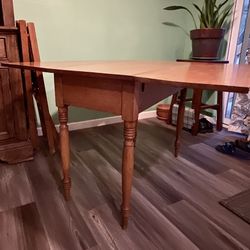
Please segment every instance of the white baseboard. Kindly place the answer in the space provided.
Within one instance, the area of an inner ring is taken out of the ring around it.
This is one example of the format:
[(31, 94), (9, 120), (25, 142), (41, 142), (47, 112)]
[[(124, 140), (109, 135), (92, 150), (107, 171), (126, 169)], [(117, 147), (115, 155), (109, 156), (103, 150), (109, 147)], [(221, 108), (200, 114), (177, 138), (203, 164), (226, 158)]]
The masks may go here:
[[(86, 128), (97, 127), (112, 124), (118, 123), (122, 122), (121, 116), (111, 116), (113, 117), (102, 118), (84, 121), (68, 123), (69, 129), (70, 131), (84, 129)], [(139, 120), (143, 119), (156, 117), (156, 110), (151, 110), (153, 111), (146, 111), (139, 114)], [(40, 127), (37, 128), (38, 134), (40, 136), (42, 136), (42, 128)], [(54, 125), (56, 126), (57, 131), (59, 131), (59, 124)]]

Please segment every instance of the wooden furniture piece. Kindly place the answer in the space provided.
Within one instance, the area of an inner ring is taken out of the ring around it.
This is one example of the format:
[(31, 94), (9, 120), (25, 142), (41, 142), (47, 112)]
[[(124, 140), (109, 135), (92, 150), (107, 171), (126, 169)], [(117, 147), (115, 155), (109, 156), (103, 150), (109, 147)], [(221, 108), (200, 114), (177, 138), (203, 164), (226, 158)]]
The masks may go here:
[[(11, 69), (1, 66), (0, 67), (0, 160), (10, 163), (14, 163), (32, 159), (33, 155), (33, 149), (28, 137), (28, 134), (26, 118), (22, 80), (21, 74), (19, 70)], [(20, 61), (18, 43), (18, 30), (15, 26), (13, 7), (13, 4), (12, 0), (2, 0), (0, 3), (0, 62), (14, 62)]]
[[(177, 157), (180, 149), (180, 140), (181, 132), (183, 128), (184, 121), (185, 107), (185, 103), (187, 91), (187, 88), (185, 88), (180, 91), (180, 97), (178, 113), (177, 120), (176, 131), (175, 146), (174, 153), (175, 157)], [(174, 94), (175, 97), (178, 94)], [(171, 109), (172, 111), (172, 108)]]
[(157, 105), (157, 107), (156, 111), (157, 117), (158, 119), (167, 122), (165, 123), (169, 123), (170, 116), (169, 115), (170, 109), (170, 105), (168, 104), (161, 104)]
[[(192, 102), (191, 106), (194, 111), (194, 123), (191, 130), (192, 135), (197, 135), (199, 131), (199, 119), (201, 111), (207, 109), (212, 109), (217, 111), (216, 129), (219, 131), (223, 130), (222, 129), (222, 121), (223, 109), (222, 111), (223, 105), (223, 92), (219, 91), (215, 91), (217, 92), (217, 103), (215, 104), (206, 104), (202, 102), (203, 89), (194, 89), (193, 92), (193, 97), (191, 98), (181, 97), (184, 98), (184, 103), (191, 102)], [(174, 104), (179, 104), (180, 106), (181, 99), (180, 95), (181, 94), (177, 93), (173, 95), (170, 106), (170, 115), (172, 115), (172, 111)], [(171, 124), (171, 120), (170, 118), (170, 122)]]
[(58, 106), (60, 125), (60, 134), (61, 154), (64, 190), (66, 199), (69, 199), (71, 183), (70, 174), (70, 154), (68, 124), (68, 106), (72, 105), (75, 106), (110, 112), (114, 114), (121, 115), (124, 122), (124, 142), (122, 166), (122, 203), (121, 207), (122, 219), (122, 228), (127, 227), (130, 210), (130, 203), (134, 162), (134, 150), (136, 135), (138, 116), (139, 113), (158, 101), (183, 89), (182, 93), (184, 96), (186, 88), (204, 89), (248, 93), (250, 86), (250, 71), (248, 65), (235, 65), (192, 63), (158, 62), (135, 62), (117, 61), (101, 62), (69, 62), (31, 63), (27, 62), (23, 63), (4, 63), (5, 66), (24, 69), (48, 72), (54, 73), (56, 104)]
[(15, 20), (14, 16), (13, 1), (11, 0), (0, 0), (0, 26), (13, 27), (15, 26)]
[[(41, 72), (33, 72), (33, 74), (28, 71), (24, 71), (24, 78), (26, 94), (29, 126), (30, 137), (34, 148), (38, 148), (38, 141), (37, 126), (35, 116), (35, 111), (34, 107), (33, 96), (36, 101), (42, 129), (44, 137), (47, 139), (50, 153), (53, 154), (55, 153), (58, 142), (58, 134), (51, 116), (50, 117), (49, 111), (46, 94), (43, 76)], [(39, 52), (34, 23), (28, 23), (24, 20), (17, 21), (17, 26), (19, 30), (20, 36), (20, 45), (22, 53), (22, 61), (33, 61), (40, 62), (40, 57)]]
[[(202, 89), (194, 89), (193, 92), (193, 97), (191, 98), (182, 97), (184, 98), (184, 102), (192, 102), (192, 106), (190, 106), (194, 109), (194, 113), (195, 117), (194, 118), (195, 122), (192, 127), (191, 131), (192, 135), (197, 135), (199, 131), (199, 120), (200, 114), (203, 110), (208, 109), (212, 109), (217, 111), (217, 117), (216, 128), (219, 132), (220, 131), (222, 130), (223, 102), (223, 94), (221, 91), (217, 91), (217, 103), (214, 104), (210, 104), (202, 103), (202, 99), (203, 91)], [(210, 63), (214, 63), (225, 64), (230, 62), (226, 60), (204, 60), (184, 59), (177, 59), (177, 62), (189, 62)], [(175, 95), (173, 95), (170, 107), (170, 114), (172, 114), (172, 110), (173, 106), (175, 103), (179, 104), (180, 102), (180, 98), (177, 92)], [(177, 133), (179, 133), (178, 130)], [(174, 154), (177, 155), (177, 153)]]
[[(33, 99), (33, 95), (31, 74), (29, 71), (25, 71), (23, 75), (24, 82), (25, 82), (24, 86), (24, 90), (26, 95), (27, 111), (28, 122), (29, 126), (28, 130), (31, 141), (34, 148), (35, 149), (37, 149), (39, 145), (38, 138), (37, 128), (36, 123), (36, 118), (34, 104)], [(19, 32), (20, 41), (21, 53), (21, 60), (24, 61), (30, 61), (30, 49), (28, 43), (28, 36), (27, 32), (26, 23), (25, 21), (17, 21), (17, 25)]]
[[(18, 71), (14, 69), (8, 69), (0, 65), (0, 160), (10, 163), (15, 163), (27, 160), (32, 159), (33, 155), (33, 149), (38, 148), (38, 139), (34, 107), (32, 94), (34, 89), (36, 90), (36, 99), (39, 104), (38, 107), (44, 134), (48, 139), (49, 148), (51, 153), (55, 153), (55, 149), (57, 134), (53, 122), (49, 114), (48, 107), (42, 74), (35, 73), (33, 77), (28, 71), (23, 75)], [(15, 62), (20, 61), (20, 56), (23, 61), (38, 61), (40, 60), (36, 37), (35, 33), (34, 24), (29, 23), (27, 29), (25, 21), (18, 22), (18, 27), (15, 26), (15, 21), (14, 17), (13, 4), (13, 0), (0, 0), (0, 62)]]

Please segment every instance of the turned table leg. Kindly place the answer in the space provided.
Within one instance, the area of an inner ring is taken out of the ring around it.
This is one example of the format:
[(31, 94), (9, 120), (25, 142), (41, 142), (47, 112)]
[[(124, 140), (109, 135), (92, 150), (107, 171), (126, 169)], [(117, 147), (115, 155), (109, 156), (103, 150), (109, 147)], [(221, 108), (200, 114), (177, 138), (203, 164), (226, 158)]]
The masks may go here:
[(187, 89), (185, 88), (181, 90), (180, 96), (180, 100), (179, 104), (177, 120), (176, 131), (175, 148), (175, 157), (177, 157), (179, 152), (180, 146), (180, 140), (181, 132), (183, 128), (184, 122), (185, 106), (185, 102)]
[(134, 165), (134, 150), (136, 133), (136, 129), (137, 121), (124, 121), (124, 145), (123, 152), (122, 173), (122, 203), (121, 207), (122, 223), (121, 222), (122, 226), (123, 229), (127, 228), (130, 209), (131, 190), (132, 184), (132, 180)]
[(68, 106), (64, 105), (63, 107), (59, 107), (58, 109), (60, 126), (60, 143), (62, 167), (63, 175), (63, 183), (65, 199), (69, 201), (70, 195), (71, 181), (69, 171), (70, 156), (69, 139), (68, 124), (67, 126), (68, 118)]

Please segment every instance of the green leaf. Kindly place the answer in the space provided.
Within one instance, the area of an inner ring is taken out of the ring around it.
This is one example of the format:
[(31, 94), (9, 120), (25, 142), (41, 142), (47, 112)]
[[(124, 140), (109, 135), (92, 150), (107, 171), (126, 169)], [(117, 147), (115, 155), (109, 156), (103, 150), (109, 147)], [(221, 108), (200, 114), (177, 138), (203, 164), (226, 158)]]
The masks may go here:
[(203, 28), (208, 28), (209, 26), (209, 25), (204, 13), (203, 12), (200, 18), (202, 25), (203, 23)]
[(188, 12), (191, 16), (193, 20), (195, 27), (197, 30), (197, 25), (193, 15), (191, 11), (187, 8), (182, 6), (167, 6), (169, 7), (165, 7), (164, 10), (172, 11), (175, 10), (184, 10)]
[(197, 9), (200, 14), (199, 18), (200, 20), (200, 28), (205, 28), (206, 26), (206, 21), (204, 19), (204, 14), (202, 10), (201, 10), (199, 6), (193, 3), (193, 6)]
[(229, 0), (225, 0), (225, 1), (218, 5), (220, 6), (216, 7), (215, 16), (216, 19), (219, 15), (219, 13), (222, 8), (228, 1)]
[(188, 37), (189, 35), (189, 34), (182, 26), (175, 24), (171, 22), (163, 22), (162, 24), (172, 27), (176, 27), (181, 29)]
[[(233, 8), (234, 4), (229, 4), (230, 0), (204, 0), (204, 3), (201, 9), (197, 4), (193, 3), (194, 8), (198, 11), (199, 19), (201, 28), (221, 28), (224, 24), (228, 16), (230, 16), (232, 8)], [(188, 12), (191, 16), (194, 22), (196, 28), (198, 27), (197, 26), (193, 15), (191, 11), (187, 8), (183, 6), (170, 6), (163, 9), (166, 10), (184, 10)], [(219, 2), (219, 4), (216, 3)]]
[(218, 6), (216, 11), (219, 12), (222, 7), (229, 1), (227, 0), (226, 0), (222, 3), (218, 5), (220, 6)]
[(202, 11), (199, 6), (193, 3), (193, 6), (198, 10), (201, 15), (202, 15)]
[(210, 4), (208, 3), (212, 3), (210, 1), (212, 0), (205, 0), (204, 16), (204, 17), (206, 21), (207, 26), (209, 26), (210, 20), (210, 15), (209, 17), (210, 13), (210, 8), (209, 10)]
[(186, 7), (180, 6), (167, 6), (169, 7), (165, 7), (164, 10), (175, 10), (184, 9), (188, 9)]
[(216, 28), (218, 27), (218, 23), (219, 17), (218, 14), (213, 21), (213, 27)]
[(232, 7), (233, 9), (234, 4), (233, 3), (231, 4), (226, 7), (225, 7), (224, 11), (220, 14), (220, 17), (218, 21), (218, 26), (216, 27), (220, 28), (222, 27), (226, 19), (231, 13)]

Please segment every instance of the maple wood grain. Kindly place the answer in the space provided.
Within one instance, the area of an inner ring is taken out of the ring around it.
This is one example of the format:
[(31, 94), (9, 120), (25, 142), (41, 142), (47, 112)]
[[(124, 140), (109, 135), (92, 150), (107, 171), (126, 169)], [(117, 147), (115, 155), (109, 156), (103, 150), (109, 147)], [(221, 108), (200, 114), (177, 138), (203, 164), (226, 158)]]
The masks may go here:
[(32, 63), (28, 62), (18, 63), (3, 63), (3, 65), (11, 67), (37, 70), (46, 72), (66, 74), (67, 73), (73, 73), (81, 75), (110, 77), (130, 79), (135, 79), (142, 82), (151, 83), (159, 83), (184, 87), (211, 89), (223, 91), (241, 92), (248, 93), (250, 86), (250, 70), (249, 65), (216, 64), (203, 63), (181, 62), (153, 61), (73, 61), (69, 62), (36, 62)]

